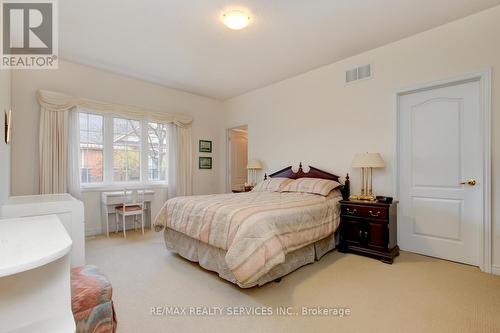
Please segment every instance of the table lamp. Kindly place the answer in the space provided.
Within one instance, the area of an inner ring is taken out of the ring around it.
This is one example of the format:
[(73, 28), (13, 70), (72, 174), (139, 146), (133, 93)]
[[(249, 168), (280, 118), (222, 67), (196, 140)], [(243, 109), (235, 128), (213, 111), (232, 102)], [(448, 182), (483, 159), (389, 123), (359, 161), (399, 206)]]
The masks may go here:
[(371, 201), (375, 200), (375, 196), (373, 194), (373, 175), (372, 177), (373, 168), (383, 168), (385, 165), (383, 159), (379, 153), (362, 153), (355, 156), (352, 163), (352, 167), (357, 168), (361, 168), (362, 176), (362, 184), (361, 195), (353, 197), (354, 199), (363, 200), (367, 200)]
[(257, 170), (261, 170), (263, 168), (262, 165), (261, 161), (257, 159), (253, 159), (248, 162), (247, 169), (250, 170), (250, 178), (249, 176), (250, 185), (253, 186), (256, 184), (257, 172)]

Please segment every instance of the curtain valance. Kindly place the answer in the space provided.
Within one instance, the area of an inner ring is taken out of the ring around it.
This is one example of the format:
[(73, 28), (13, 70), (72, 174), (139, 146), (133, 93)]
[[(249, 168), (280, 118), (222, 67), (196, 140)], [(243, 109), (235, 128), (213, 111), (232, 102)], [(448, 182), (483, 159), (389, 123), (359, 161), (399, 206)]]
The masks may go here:
[(80, 107), (103, 113), (111, 113), (137, 119), (145, 118), (149, 120), (164, 123), (173, 123), (180, 127), (188, 127), (193, 121), (192, 117), (183, 114), (175, 113), (164, 113), (156, 111), (147, 110), (137, 107), (110, 103), (72, 96), (61, 93), (43, 90), (37, 90), (37, 100), (41, 107), (48, 111), (57, 112), (64, 111), (68, 111), (75, 107)]

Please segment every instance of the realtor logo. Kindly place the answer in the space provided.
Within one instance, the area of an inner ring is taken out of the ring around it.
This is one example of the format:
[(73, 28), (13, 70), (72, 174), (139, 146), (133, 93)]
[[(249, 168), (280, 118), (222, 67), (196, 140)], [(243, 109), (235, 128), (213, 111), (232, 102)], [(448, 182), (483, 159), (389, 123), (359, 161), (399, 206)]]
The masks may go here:
[(1, 31), (1, 63), (0, 67), (4, 69), (57, 69), (58, 61), (57, 15), (57, 5), (56, 0), (46, 0), (42, 1), (30, 0), (25, 1), (13, 0), (1, 0), (1, 12), (0, 17), (2, 18)]

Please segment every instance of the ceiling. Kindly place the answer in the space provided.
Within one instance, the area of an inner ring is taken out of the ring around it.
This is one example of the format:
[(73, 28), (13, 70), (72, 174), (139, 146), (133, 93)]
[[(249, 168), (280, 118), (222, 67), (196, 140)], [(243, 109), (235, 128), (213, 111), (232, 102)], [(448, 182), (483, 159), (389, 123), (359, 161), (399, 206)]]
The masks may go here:
[[(227, 99), (264, 86), (432, 28), (499, 4), (500, 0), (257, 0), (250, 1), (197, 0), (59, 0), (60, 57), (69, 60), (221, 100)], [(245, 9), (252, 17), (251, 23), (245, 30), (233, 31), (221, 24), (220, 15), (228, 9)]]

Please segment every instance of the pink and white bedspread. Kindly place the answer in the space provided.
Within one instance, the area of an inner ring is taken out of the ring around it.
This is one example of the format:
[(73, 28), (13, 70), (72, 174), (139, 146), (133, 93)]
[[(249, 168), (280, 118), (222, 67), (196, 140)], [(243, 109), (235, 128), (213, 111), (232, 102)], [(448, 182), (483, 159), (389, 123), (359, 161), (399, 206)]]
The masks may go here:
[(179, 197), (168, 200), (159, 213), (154, 224), (157, 232), (163, 228), (175, 230), (200, 241), (227, 251), (225, 259), (228, 267), (241, 284), (252, 284), (274, 267), (284, 262), (286, 254), (320, 240), (333, 234), (339, 225), (339, 201), (343, 198), (338, 190), (334, 190), (326, 197), (314, 194), (290, 192), (256, 192)]

